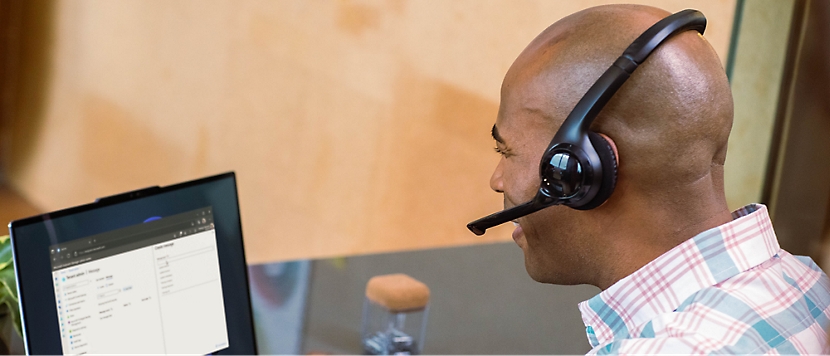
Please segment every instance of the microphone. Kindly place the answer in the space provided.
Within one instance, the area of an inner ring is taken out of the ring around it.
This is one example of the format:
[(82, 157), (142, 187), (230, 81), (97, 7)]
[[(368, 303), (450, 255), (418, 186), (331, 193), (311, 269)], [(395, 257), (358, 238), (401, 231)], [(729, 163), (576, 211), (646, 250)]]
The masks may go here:
[(541, 189), (532, 200), (512, 208), (500, 211), (479, 219), (467, 224), (467, 228), (476, 235), (483, 235), (488, 228), (494, 227), (530, 214), (550, 206), (561, 204), (564, 200), (549, 197), (542, 193)]

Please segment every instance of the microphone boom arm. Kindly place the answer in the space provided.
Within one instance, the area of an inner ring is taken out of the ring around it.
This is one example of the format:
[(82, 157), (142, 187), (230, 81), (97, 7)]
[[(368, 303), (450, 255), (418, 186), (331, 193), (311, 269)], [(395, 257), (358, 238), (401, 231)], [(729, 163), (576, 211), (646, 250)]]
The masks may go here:
[(562, 201), (548, 197), (541, 193), (537, 193), (536, 197), (532, 200), (525, 203), (506, 210), (500, 211), (479, 219), (467, 224), (467, 228), (476, 235), (483, 235), (487, 229), (521, 217), (535, 212), (550, 206), (557, 205)]

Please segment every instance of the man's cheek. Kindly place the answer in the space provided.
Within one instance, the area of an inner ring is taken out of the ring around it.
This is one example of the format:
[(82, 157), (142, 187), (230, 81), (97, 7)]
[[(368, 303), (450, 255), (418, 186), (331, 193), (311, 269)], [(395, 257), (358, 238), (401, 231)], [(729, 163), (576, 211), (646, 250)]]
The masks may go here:
[(532, 199), (539, 187), (538, 167), (529, 167), (525, 164), (520, 165), (514, 164), (510, 164), (505, 167), (503, 179), (506, 196), (511, 202), (517, 205)]

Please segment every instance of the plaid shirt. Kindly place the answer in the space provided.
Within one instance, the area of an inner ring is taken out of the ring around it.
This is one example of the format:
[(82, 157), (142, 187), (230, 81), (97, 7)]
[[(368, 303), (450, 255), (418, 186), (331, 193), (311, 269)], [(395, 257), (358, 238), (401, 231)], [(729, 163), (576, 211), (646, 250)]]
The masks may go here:
[(827, 331), (830, 314), (830, 280), (810, 258), (792, 255), (780, 248), (765, 206), (752, 204), (733, 212), (733, 221), (701, 233), (677, 246), (592, 298), (579, 304), (589, 341), (593, 348), (589, 354), (650, 354), (659, 353), (692, 354), (724, 353), (737, 354), (828, 354)]

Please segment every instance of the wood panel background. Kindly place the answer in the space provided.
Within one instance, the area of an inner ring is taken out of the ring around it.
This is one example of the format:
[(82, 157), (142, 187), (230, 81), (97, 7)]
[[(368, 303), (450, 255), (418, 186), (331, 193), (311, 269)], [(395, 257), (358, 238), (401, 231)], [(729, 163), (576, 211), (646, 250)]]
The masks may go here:
[[(89, 202), (98, 197), (151, 185), (164, 185), (231, 170), (238, 173), (242, 218), (249, 263), (269, 261), (457, 245), (508, 240), (511, 227), (498, 228), (479, 238), (465, 230), (466, 222), (501, 208), (501, 196), (490, 191), (487, 180), (497, 161), (488, 132), (495, 119), (500, 84), (506, 70), (527, 43), (552, 22), (577, 10), (610, 1), (318, 1), (88, 1), (35, 1), (26, 6), (18, 93), (2, 151), (6, 176), (12, 186), (41, 209), (52, 210)], [(735, 0), (657, 0), (633, 2), (655, 5), (673, 12), (690, 6), (702, 10), (710, 20), (706, 36), (725, 61), (734, 14)]]

